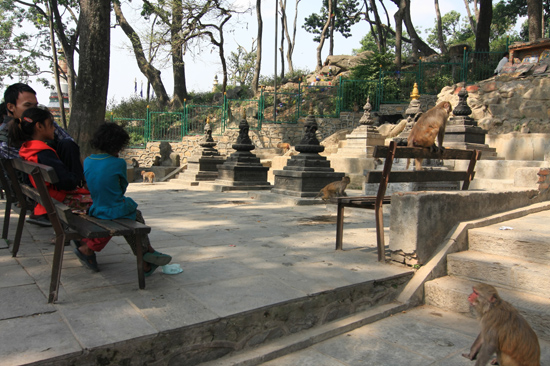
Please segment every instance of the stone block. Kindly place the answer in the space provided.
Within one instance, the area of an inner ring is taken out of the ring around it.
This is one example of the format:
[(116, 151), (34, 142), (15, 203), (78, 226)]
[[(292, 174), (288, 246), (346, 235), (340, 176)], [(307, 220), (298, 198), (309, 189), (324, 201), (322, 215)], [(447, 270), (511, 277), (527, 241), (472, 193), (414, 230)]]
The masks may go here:
[(514, 186), (521, 187), (526, 187), (536, 189), (538, 188), (538, 174), (541, 168), (535, 167), (528, 167), (524, 168), (520, 168), (515, 171), (514, 176)]
[[(548, 199), (548, 194), (538, 194), (537, 190), (526, 190), (491, 192), (471, 191), (445, 192), (411, 192), (396, 194), (392, 196), (390, 220), (390, 236), (389, 247), (392, 253), (401, 251), (409, 255), (416, 255), (420, 264), (425, 264), (455, 225), (461, 222), (488, 216), (537, 203)], [(496, 206), (494, 202), (500, 202)]]

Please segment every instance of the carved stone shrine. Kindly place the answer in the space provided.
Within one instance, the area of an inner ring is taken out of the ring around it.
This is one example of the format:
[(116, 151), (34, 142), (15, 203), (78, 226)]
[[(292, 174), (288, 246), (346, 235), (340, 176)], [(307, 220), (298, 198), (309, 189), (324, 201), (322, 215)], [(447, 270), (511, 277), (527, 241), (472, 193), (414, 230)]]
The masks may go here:
[(265, 190), (273, 188), (267, 179), (267, 176), (269, 168), (262, 165), (259, 158), (250, 151), (256, 148), (249, 136), (249, 125), (246, 119), (246, 113), (243, 109), (242, 114), (242, 118), (239, 125), (239, 134), (236, 143), (231, 146), (236, 151), (228, 157), (224, 163), (218, 166), (218, 177), (214, 182), (215, 185), (220, 186), (222, 191), (233, 190)]
[[(313, 107), (311, 104), (304, 128), (304, 135), (299, 144), (294, 147), (299, 154), (291, 157), (283, 169), (274, 171), (275, 183), (271, 193), (299, 197), (309, 197), (314, 198), (324, 186), (332, 182), (341, 180), (345, 174), (336, 172), (330, 166), (330, 161), (325, 157), (318, 154), (325, 150), (316, 137), (316, 133), (318, 126), (315, 118), (313, 115)], [(324, 202), (319, 199), (319, 203)]]
[(208, 181), (215, 181), (218, 177), (218, 167), (225, 162), (225, 157), (222, 157), (215, 147), (217, 145), (212, 136), (212, 130), (209, 119), (207, 119), (204, 129), (205, 134), (202, 142), (198, 143), (200, 147), (195, 154), (188, 158), (188, 167), (177, 179), (185, 181), (182, 183), (196, 186), (201, 182)]

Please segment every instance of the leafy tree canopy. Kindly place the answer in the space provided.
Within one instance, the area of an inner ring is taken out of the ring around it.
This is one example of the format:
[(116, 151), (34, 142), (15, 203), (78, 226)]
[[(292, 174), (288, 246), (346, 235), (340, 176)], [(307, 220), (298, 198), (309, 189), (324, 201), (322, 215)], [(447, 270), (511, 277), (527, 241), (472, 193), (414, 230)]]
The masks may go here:
[[(359, 1), (355, 0), (341, 0), (335, 2), (336, 6), (333, 5), (334, 26), (335, 30), (341, 34), (346, 38), (352, 37), (351, 26), (355, 24), (360, 20), (359, 15)], [(320, 11), (320, 14), (314, 13), (306, 18), (303, 27), (307, 32), (314, 34), (313, 40), (316, 42), (320, 42), (320, 37), (322, 30), (328, 19), (328, 0), (323, 0), (323, 5)]]

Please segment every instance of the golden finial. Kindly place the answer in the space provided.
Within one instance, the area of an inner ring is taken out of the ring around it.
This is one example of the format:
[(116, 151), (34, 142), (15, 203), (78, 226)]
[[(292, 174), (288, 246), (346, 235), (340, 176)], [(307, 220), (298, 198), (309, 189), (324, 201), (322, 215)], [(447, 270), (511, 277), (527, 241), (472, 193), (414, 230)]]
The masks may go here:
[(412, 100), (416, 100), (419, 99), (420, 96), (418, 88), (417, 83), (414, 83), (413, 90), (410, 96)]
[(243, 107), (241, 109), (242, 118), (245, 119), (246, 119), (246, 109), (247, 108)]

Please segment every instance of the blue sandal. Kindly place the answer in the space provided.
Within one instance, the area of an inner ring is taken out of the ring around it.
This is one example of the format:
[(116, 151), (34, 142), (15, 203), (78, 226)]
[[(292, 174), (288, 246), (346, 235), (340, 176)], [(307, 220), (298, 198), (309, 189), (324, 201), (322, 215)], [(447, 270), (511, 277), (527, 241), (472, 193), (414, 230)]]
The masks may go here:
[(151, 268), (149, 271), (145, 272), (144, 271), (144, 276), (147, 277), (151, 276), (153, 273), (159, 266), (154, 264), (150, 264)]
[(162, 266), (168, 264), (171, 260), (173, 258), (169, 255), (158, 252), (159, 251), (154, 251), (153, 253), (149, 252), (145, 253), (143, 256), (143, 260), (151, 264), (153, 264), (158, 266)]
[(83, 265), (87, 266), (90, 269), (96, 272), (99, 272), (99, 269), (95, 253), (94, 254), (89, 256), (82, 253), (78, 248), (74, 248), (73, 252), (74, 252)]

